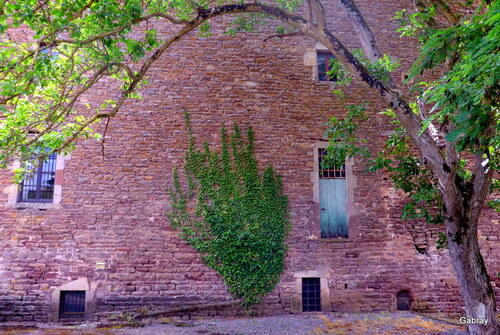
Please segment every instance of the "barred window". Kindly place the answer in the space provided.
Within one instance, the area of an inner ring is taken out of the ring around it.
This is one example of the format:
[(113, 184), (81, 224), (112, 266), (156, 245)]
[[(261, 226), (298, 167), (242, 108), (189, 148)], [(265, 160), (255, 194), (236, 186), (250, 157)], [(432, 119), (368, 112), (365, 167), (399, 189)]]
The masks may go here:
[(318, 151), (319, 179), (345, 179), (346, 177), (345, 165), (329, 165), (324, 163), (325, 159), (328, 154), (327, 150), (323, 148), (319, 148)]
[(59, 321), (83, 321), (85, 317), (85, 291), (61, 291), (60, 294), (59, 317)]
[(53, 153), (45, 159), (36, 170), (32, 176), (22, 181), (20, 185), (20, 189), (18, 193), (18, 202), (47, 203), (53, 202), (54, 194), (54, 188), (56, 169), (56, 161), (57, 155)]
[(302, 303), (304, 312), (313, 311), (321, 311), (321, 291), (320, 278), (302, 278)]

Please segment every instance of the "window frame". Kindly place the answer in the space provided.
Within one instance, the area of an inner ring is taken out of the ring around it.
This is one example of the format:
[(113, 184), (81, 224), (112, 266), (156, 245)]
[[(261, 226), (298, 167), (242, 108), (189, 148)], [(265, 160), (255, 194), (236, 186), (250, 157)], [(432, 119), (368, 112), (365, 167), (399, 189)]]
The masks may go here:
[[(23, 179), (19, 185), (18, 198), (17, 203), (54, 203), (54, 193), (56, 173), (57, 154), (53, 153), (47, 157), (45, 161), (40, 163), (32, 177), (30, 178)], [(52, 194), (50, 198), (42, 198), (42, 192), (48, 192), (41, 189), (45, 186), (42, 184), (43, 176), (46, 175), (53, 175), (53, 183), (51, 192)], [(30, 190), (27, 192), (35, 191), (35, 198), (31, 200), (28, 196), (24, 197), (23, 196), (25, 192), (25, 188), (32, 187), (34, 186), (34, 190)], [(32, 179), (37, 181), (34, 185), (27, 185), (25, 181), (32, 180)], [(43, 170), (47, 161), (51, 170)]]
[[(337, 77), (333, 77), (331, 79), (328, 75), (328, 71), (330, 71), (330, 60), (335, 58), (333, 54), (331, 52), (322, 50), (316, 50), (316, 61), (317, 67), (316, 65), (317, 73), (317, 78), (319, 82), (333, 82), (338, 80)], [(320, 64), (324, 64), (325, 66), (325, 71), (320, 71)], [(321, 63), (319, 61), (320, 56), (324, 56), (325, 57), (325, 61)], [(322, 79), (322, 74), (324, 74), (324, 79)]]
[(302, 312), (321, 312), (321, 278), (317, 277), (303, 277), (301, 285), (302, 285)]
[[(20, 184), (13, 183), (5, 188), (3, 192), (7, 194), (7, 203), (5, 204), (5, 208), (24, 209), (38, 209), (42, 210), (53, 209), (58, 209), (61, 207), (62, 197), (62, 191), (64, 183), (64, 170), (66, 163), (71, 157), (70, 155), (57, 154), (55, 164), (55, 173), (53, 191), (53, 199), (49, 202), (20, 202)], [(10, 167), (12, 171), (21, 167), (21, 161), (15, 161)]]
[[(354, 201), (354, 193), (357, 186), (357, 179), (353, 172), (354, 159), (350, 159), (346, 159), (345, 165), (346, 193), (346, 207), (347, 211), (348, 237), (322, 238), (324, 237), (318, 238), (318, 241), (331, 242), (339, 242), (350, 241), (359, 237), (359, 213)], [(330, 144), (325, 140), (314, 143), (313, 156), (314, 161), (313, 166), (313, 170), (311, 173), (311, 181), (313, 185), (313, 202), (314, 204), (313, 211), (315, 217), (314, 224), (311, 234), (315, 236), (321, 236), (320, 210), (319, 163), (319, 149), (326, 149)]]
[(320, 296), (321, 312), (332, 312), (332, 307), (331, 298), (329, 281), (331, 281), (331, 276), (332, 270), (327, 267), (322, 267), (321, 270), (312, 270), (314, 269), (295, 271), (293, 274), (295, 280), (294, 287), (291, 298), (291, 313), (303, 313), (302, 286), (303, 278), (319, 278), (320, 282)]
[[(317, 163), (318, 175), (320, 186), (319, 194), (320, 196), (320, 238), (349, 238), (349, 227), (347, 207), (348, 200), (347, 197), (347, 177), (345, 163), (341, 165), (335, 165), (326, 167), (322, 165), (328, 153), (326, 148), (317, 148), (317, 152), (318, 158)], [(344, 223), (336, 222), (342, 226), (335, 227), (333, 232), (330, 226), (331, 222), (327, 219), (328, 222), (327, 227), (323, 227), (323, 215), (327, 213), (338, 217), (338, 214), (344, 213), (344, 211), (341, 207), (345, 209), (345, 215), (340, 216), (346, 221)], [(322, 181), (323, 181), (329, 184), (325, 185), (323, 183), (323, 187), (330, 185), (326, 188), (330, 189), (328, 195), (322, 193)], [(328, 209), (332, 202), (334, 203), (333, 208)], [(341, 181), (343, 181), (340, 185), (344, 184), (343, 187), (336, 184)], [(321, 202), (328, 198), (327, 204)], [(346, 226), (347, 230), (341, 229)], [(332, 186), (331, 182), (335, 182)], [(333, 185), (334, 190), (331, 189)]]

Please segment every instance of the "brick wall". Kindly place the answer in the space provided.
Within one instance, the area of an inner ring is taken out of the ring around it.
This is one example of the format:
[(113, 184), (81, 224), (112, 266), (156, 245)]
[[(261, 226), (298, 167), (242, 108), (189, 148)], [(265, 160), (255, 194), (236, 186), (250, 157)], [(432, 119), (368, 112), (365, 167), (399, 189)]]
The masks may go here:
[[(314, 145), (321, 139), (330, 116), (343, 117), (343, 104), (331, 93), (332, 83), (312, 81), (313, 69), (305, 55), (314, 51), (316, 43), (303, 37), (264, 41), (266, 34), (249, 33), (237, 38), (222, 35), (216, 28), (214, 37), (199, 40), (194, 34), (176, 45), (152, 67), (148, 86), (142, 90), (143, 100), (128, 101), (109, 125), (103, 157), (99, 143), (89, 141), (78, 143), (77, 149), (65, 163), (61, 209), (6, 208), (11, 174), (1, 173), (0, 184), (6, 192), (0, 194), (0, 321), (45, 321), (50, 319), (52, 292), (62, 285), (84, 276), (95, 290), (95, 320), (126, 317), (127, 312), (146, 314), (155, 311), (181, 315), (234, 314), (238, 312), (217, 273), (201, 263), (197, 254), (171, 231), (164, 213), (169, 207), (167, 190), (172, 184), (172, 168), (181, 165), (187, 141), (182, 114), (184, 107), (191, 113), (193, 130), (200, 142), (218, 143), (220, 124), (251, 122), (256, 134), (256, 154), (262, 167), (271, 162), (283, 178), (285, 191), (289, 198), (292, 225), (285, 271), (279, 284), (262, 305), (264, 313), (288, 313), (292, 308), (292, 299), (297, 290), (297, 273), (301, 271), (322, 271), (328, 283), (332, 311), (395, 311), (397, 291), (409, 289), (412, 299), (412, 308), (419, 311), (457, 315), (462, 314), (460, 298), (448, 254), (435, 249), (436, 229), (417, 222), (404, 222), (399, 218), (404, 199), (393, 189), (384, 172), (364, 174), (362, 165), (355, 161), (353, 171), (358, 183), (354, 193), (354, 203), (358, 212), (357, 234), (344, 241), (313, 239), (312, 235), (319, 236), (319, 205), (314, 203), (311, 178)], [(360, 6), (377, 37), (383, 51), (401, 57), (402, 73), (413, 58), (413, 46), (397, 38), (396, 23), (389, 21), (398, 6), (410, 6), (411, 2), (388, 1), (374, 3), (363, 0)], [(376, 112), (386, 106), (363, 86), (352, 84), (349, 103), (370, 100), (371, 119), (361, 127), (373, 151), (379, 149), (391, 127)], [(491, 275), (500, 269), (498, 238), (500, 220), (495, 212), (484, 210), (479, 239)], [(336, 12), (335, 25), (345, 30), (337, 33), (348, 46), (357, 46), (355, 35), (342, 13), (332, 1), (326, 5), (328, 11)], [(105, 87), (96, 89), (88, 99), (107, 97), (109, 93)], [(96, 270), (96, 262), (105, 262), (105, 270)], [(416, 244), (426, 248), (424, 255), (417, 251)], [(220, 306), (208, 309), (198, 308), (211, 304)]]

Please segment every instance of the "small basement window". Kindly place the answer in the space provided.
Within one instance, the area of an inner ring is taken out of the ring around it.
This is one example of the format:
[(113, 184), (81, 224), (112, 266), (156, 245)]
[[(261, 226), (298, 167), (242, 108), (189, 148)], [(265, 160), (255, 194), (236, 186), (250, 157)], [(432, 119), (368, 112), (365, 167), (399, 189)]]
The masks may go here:
[(59, 321), (63, 322), (82, 321), (85, 319), (85, 291), (60, 291), (60, 298)]
[(397, 310), (402, 311), (409, 311), (410, 309), (410, 295), (408, 291), (404, 290), (397, 293)]
[(315, 311), (321, 311), (321, 295), (320, 278), (302, 278), (302, 306), (304, 312)]

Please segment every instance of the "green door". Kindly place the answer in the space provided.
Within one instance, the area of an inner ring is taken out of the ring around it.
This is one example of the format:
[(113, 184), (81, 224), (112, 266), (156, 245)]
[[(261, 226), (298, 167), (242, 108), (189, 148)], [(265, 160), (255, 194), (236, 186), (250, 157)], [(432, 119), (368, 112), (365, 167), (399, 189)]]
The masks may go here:
[(326, 149), (318, 148), (318, 155), (319, 182), (320, 204), (320, 212), (321, 238), (333, 238), (340, 237), (347, 238), (349, 233), (348, 225), (346, 181), (346, 174), (345, 165), (338, 166), (329, 164), (326, 161), (327, 153)]
[(322, 238), (348, 237), (348, 226), (346, 202), (346, 179), (324, 179), (320, 178), (319, 181), (320, 203), (320, 211), (321, 233)]

